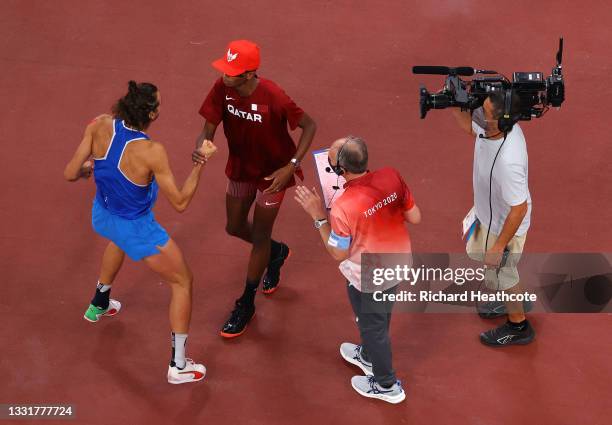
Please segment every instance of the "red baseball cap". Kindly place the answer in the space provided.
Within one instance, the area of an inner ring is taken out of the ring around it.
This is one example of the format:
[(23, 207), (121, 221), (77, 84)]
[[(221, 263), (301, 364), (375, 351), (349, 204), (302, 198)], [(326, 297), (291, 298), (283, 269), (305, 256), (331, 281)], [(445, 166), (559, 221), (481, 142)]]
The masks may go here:
[(260, 62), (260, 56), (259, 47), (254, 42), (247, 40), (236, 40), (229, 43), (227, 51), (225, 56), (212, 62), (212, 66), (221, 72), (229, 76), (236, 76), (242, 74), (247, 71), (253, 71), (259, 68)]

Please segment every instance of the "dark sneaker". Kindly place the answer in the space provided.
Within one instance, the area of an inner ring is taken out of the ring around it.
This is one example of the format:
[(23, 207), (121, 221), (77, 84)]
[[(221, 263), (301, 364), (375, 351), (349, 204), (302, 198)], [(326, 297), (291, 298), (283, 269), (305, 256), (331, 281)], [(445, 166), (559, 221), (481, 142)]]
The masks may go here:
[[(503, 316), (507, 314), (505, 303), (496, 301), (491, 301), (493, 302), (478, 303), (476, 307), (478, 314), (481, 318), (488, 319), (492, 319)], [(533, 306), (533, 302), (529, 301), (523, 301), (523, 309), (525, 313), (530, 312)]]
[(262, 292), (265, 294), (271, 294), (276, 291), (280, 282), (280, 271), (285, 262), (291, 254), (291, 251), (287, 245), (281, 242), (280, 244), (280, 248), (276, 257), (270, 260), (269, 264), (268, 264), (266, 273), (263, 278), (263, 285)]
[(240, 301), (236, 301), (234, 310), (232, 312), (229, 318), (223, 326), (220, 332), (220, 335), (226, 338), (233, 338), (242, 335), (245, 331), (249, 322), (255, 313), (255, 305), (245, 306), (240, 303)]
[(483, 344), (498, 347), (510, 345), (523, 345), (531, 343), (535, 338), (535, 332), (528, 321), (526, 326), (522, 331), (518, 331), (513, 328), (509, 322), (503, 323), (503, 325), (480, 334), (480, 339)]

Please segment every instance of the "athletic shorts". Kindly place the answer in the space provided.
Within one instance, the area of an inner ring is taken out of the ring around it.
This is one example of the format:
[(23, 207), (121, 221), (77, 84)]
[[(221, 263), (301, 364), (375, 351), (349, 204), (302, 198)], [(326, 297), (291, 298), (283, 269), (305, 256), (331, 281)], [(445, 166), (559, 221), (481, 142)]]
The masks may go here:
[[(515, 235), (509, 242), (507, 246), (510, 252), (505, 266), (500, 268), (498, 272), (495, 267), (487, 267), (485, 274), (485, 283), (488, 288), (494, 290), (507, 290), (513, 287), (518, 283), (520, 278), (517, 267), (519, 261), (522, 254), (527, 234), (520, 236)], [(482, 262), (484, 261), (484, 250), (488, 227), (478, 224), (466, 244), (466, 252), (471, 259)], [(491, 232), (488, 239), (487, 248), (492, 247), (499, 236)]]
[(233, 197), (240, 198), (250, 198), (255, 197), (256, 204), (265, 208), (279, 208), (285, 196), (286, 188), (278, 192), (264, 194), (263, 191), (259, 190), (257, 182), (241, 182), (230, 180), (228, 180), (227, 190), (227, 194)]
[(92, 224), (95, 231), (100, 235), (116, 244), (122, 250), (134, 261), (138, 261), (146, 257), (160, 253), (158, 247), (163, 247), (169, 241), (169, 236), (164, 228), (157, 223), (152, 212), (150, 212), (136, 219), (131, 220), (117, 216), (112, 214), (95, 199), (92, 210)]

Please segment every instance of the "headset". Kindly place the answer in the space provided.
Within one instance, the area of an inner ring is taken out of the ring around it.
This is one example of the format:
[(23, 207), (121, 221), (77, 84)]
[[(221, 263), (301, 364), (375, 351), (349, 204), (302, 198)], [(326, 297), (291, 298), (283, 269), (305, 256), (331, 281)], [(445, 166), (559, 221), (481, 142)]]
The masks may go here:
[(334, 189), (334, 193), (329, 203), (330, 206), (337, 193), (340, 188), (339, 181), (340, 176), (344, 175), (346, 171), (353, 173), (361, 173), (368, 170), (361, 170), (344, 164), (344, 150), (345, 148), (346, 144), (356, 139), (352, 136), (348, 136), (345, 141), (340, 147), (338, 151), (336, 160), (336, 164), (332, 164), (328, 157), (329, 166), (325, 168), (325, 171), (329, 173), (334, 172), (337, 176), (337, 180), (336, 185), (332, 186), (332, 189)]
[(335, 166), (329, 160), (329, 167), (325, 167), (327, 172), (334, 172), (337, 176), (341, 176), (347, 172), (357, 174), (366, 172), (368, 168), (360, 168), (353, 164), (345, 164), (345, 157), (346, 155), (344, 151), (347, 144), (350, 142), (361, 140), (359, 138), (352, 136), (347, 136), (345, 141), (338, 150), (337, 157)]
[(326, 167), (326, 171), (328, 172), (332, 172), (332, 171), (338, 176), (342, 176), (345, 172), (345, 168), (342, 164), (342, 156), (345, 145), (350, 141), (350, 138), (347, 138), (347, 139), (342, 145), (338, 151), (337, 156), (336, 163), (335, 165), (330, 162), (330, 167)]
[(512, 113), (512, 98), (513, 94), (511, 89), (506, 89), (504, 93), (504, 111), (498, 120), (498, 128), (500, 132), (504, 133), (505, 138), (512, 129), (513, 127), (520, 119), (520, 114)]
[(337, 180), (336, 185), (333, 185), (332, 188), (334, 192), (329, 202), (330, 206), (337, 193), (340, 188), (339, 182), (339, 178), (345, 173), (345, 169), (341, 164), (342, 153), (345, 145), (349, 142), (350, 139), (347, 139), (341, 146), (339, 150), (337, 155), (336, 164), (332, 164), (328, 157), (329, 166), (324, 169), (329, 173), (334, 172), (337, 176)]

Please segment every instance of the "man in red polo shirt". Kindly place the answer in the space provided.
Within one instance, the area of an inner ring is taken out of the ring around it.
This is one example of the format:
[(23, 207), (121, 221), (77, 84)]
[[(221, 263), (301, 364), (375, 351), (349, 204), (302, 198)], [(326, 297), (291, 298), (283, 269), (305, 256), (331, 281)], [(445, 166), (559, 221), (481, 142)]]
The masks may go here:
[[(377, 398), (392, 403), (398, 403), (404, 400), (405, 394), (392, 366), (392, 360), (389, 327), (393, 302), (383, 296), (383, 301), (377, 300), (369, 288), (362, 288), (361, 275), (361, 253), (411, 253), (411, 242), (405, 222), (416, 224), (420, 222), (421, 215), (410, 191), (398, 171), (389, 167), (371, 172), (367, 171), (368, 157), (367, 149), (364, 139), (348, 136), (333, 143), (329, 151), (330, 169), (345, 178), (344, 193), (333, 203), (328, 221), (326, 212), (317, 193), (300, 185), (296, 190), (295, 199), (314, 220), (314, 225), (319, 231), (327, 250), (334, 259), (341, 261), (340, 269), (347, 281), (349, 297), (361, 336), (361, 344), (343, 343), (340, 347), (340, 354), (348, 362), (361, 368), (366, 376), (354, 376), (351, 381), (353, 388), (364, 397)], [(395, 293), (397, 281), (385, 287), (382, 295)]]
[[(230, 42), (225, 55), (211, 64), (224, 75), (217, 80), (204, 101), (199, 112), (206, 120), (203, 130), (195, 143), (198, 147), (206, 140), (213, 140), (217, 126), (222, 122), (229, 149), (229, 156), (225, 172), (229, 180), (226, 193), (227, 233), (252, 244), (244, 292), (235, 304), (235, 308), (221, 330), (222, 337), (232, 338), (242, 334), (255, 311), (254, 300), (257, 288), (264, 272), (263, 292), (269, 294), (275, 291), (280, 280), (280, 269), (291, 252), (287, 245), (271, 239), (272, 229), (285, 193), (285, 189), (295, 184), (294, 173), (301, 177), (300, 162), (310, 147), (316, 130), (316, 124), (283, 90), (272, 81), (259, 77), (256, 72), (260, 64), (259, 46), (245, 39)], [(297, 148), (288, 131), (288, 125), (291, 130), (301, 127), (302, 131)], [(253, 202), (255, 206), (252, 223), (247, 219)], [(194, 161), (202, 160), (195, 151)]]

